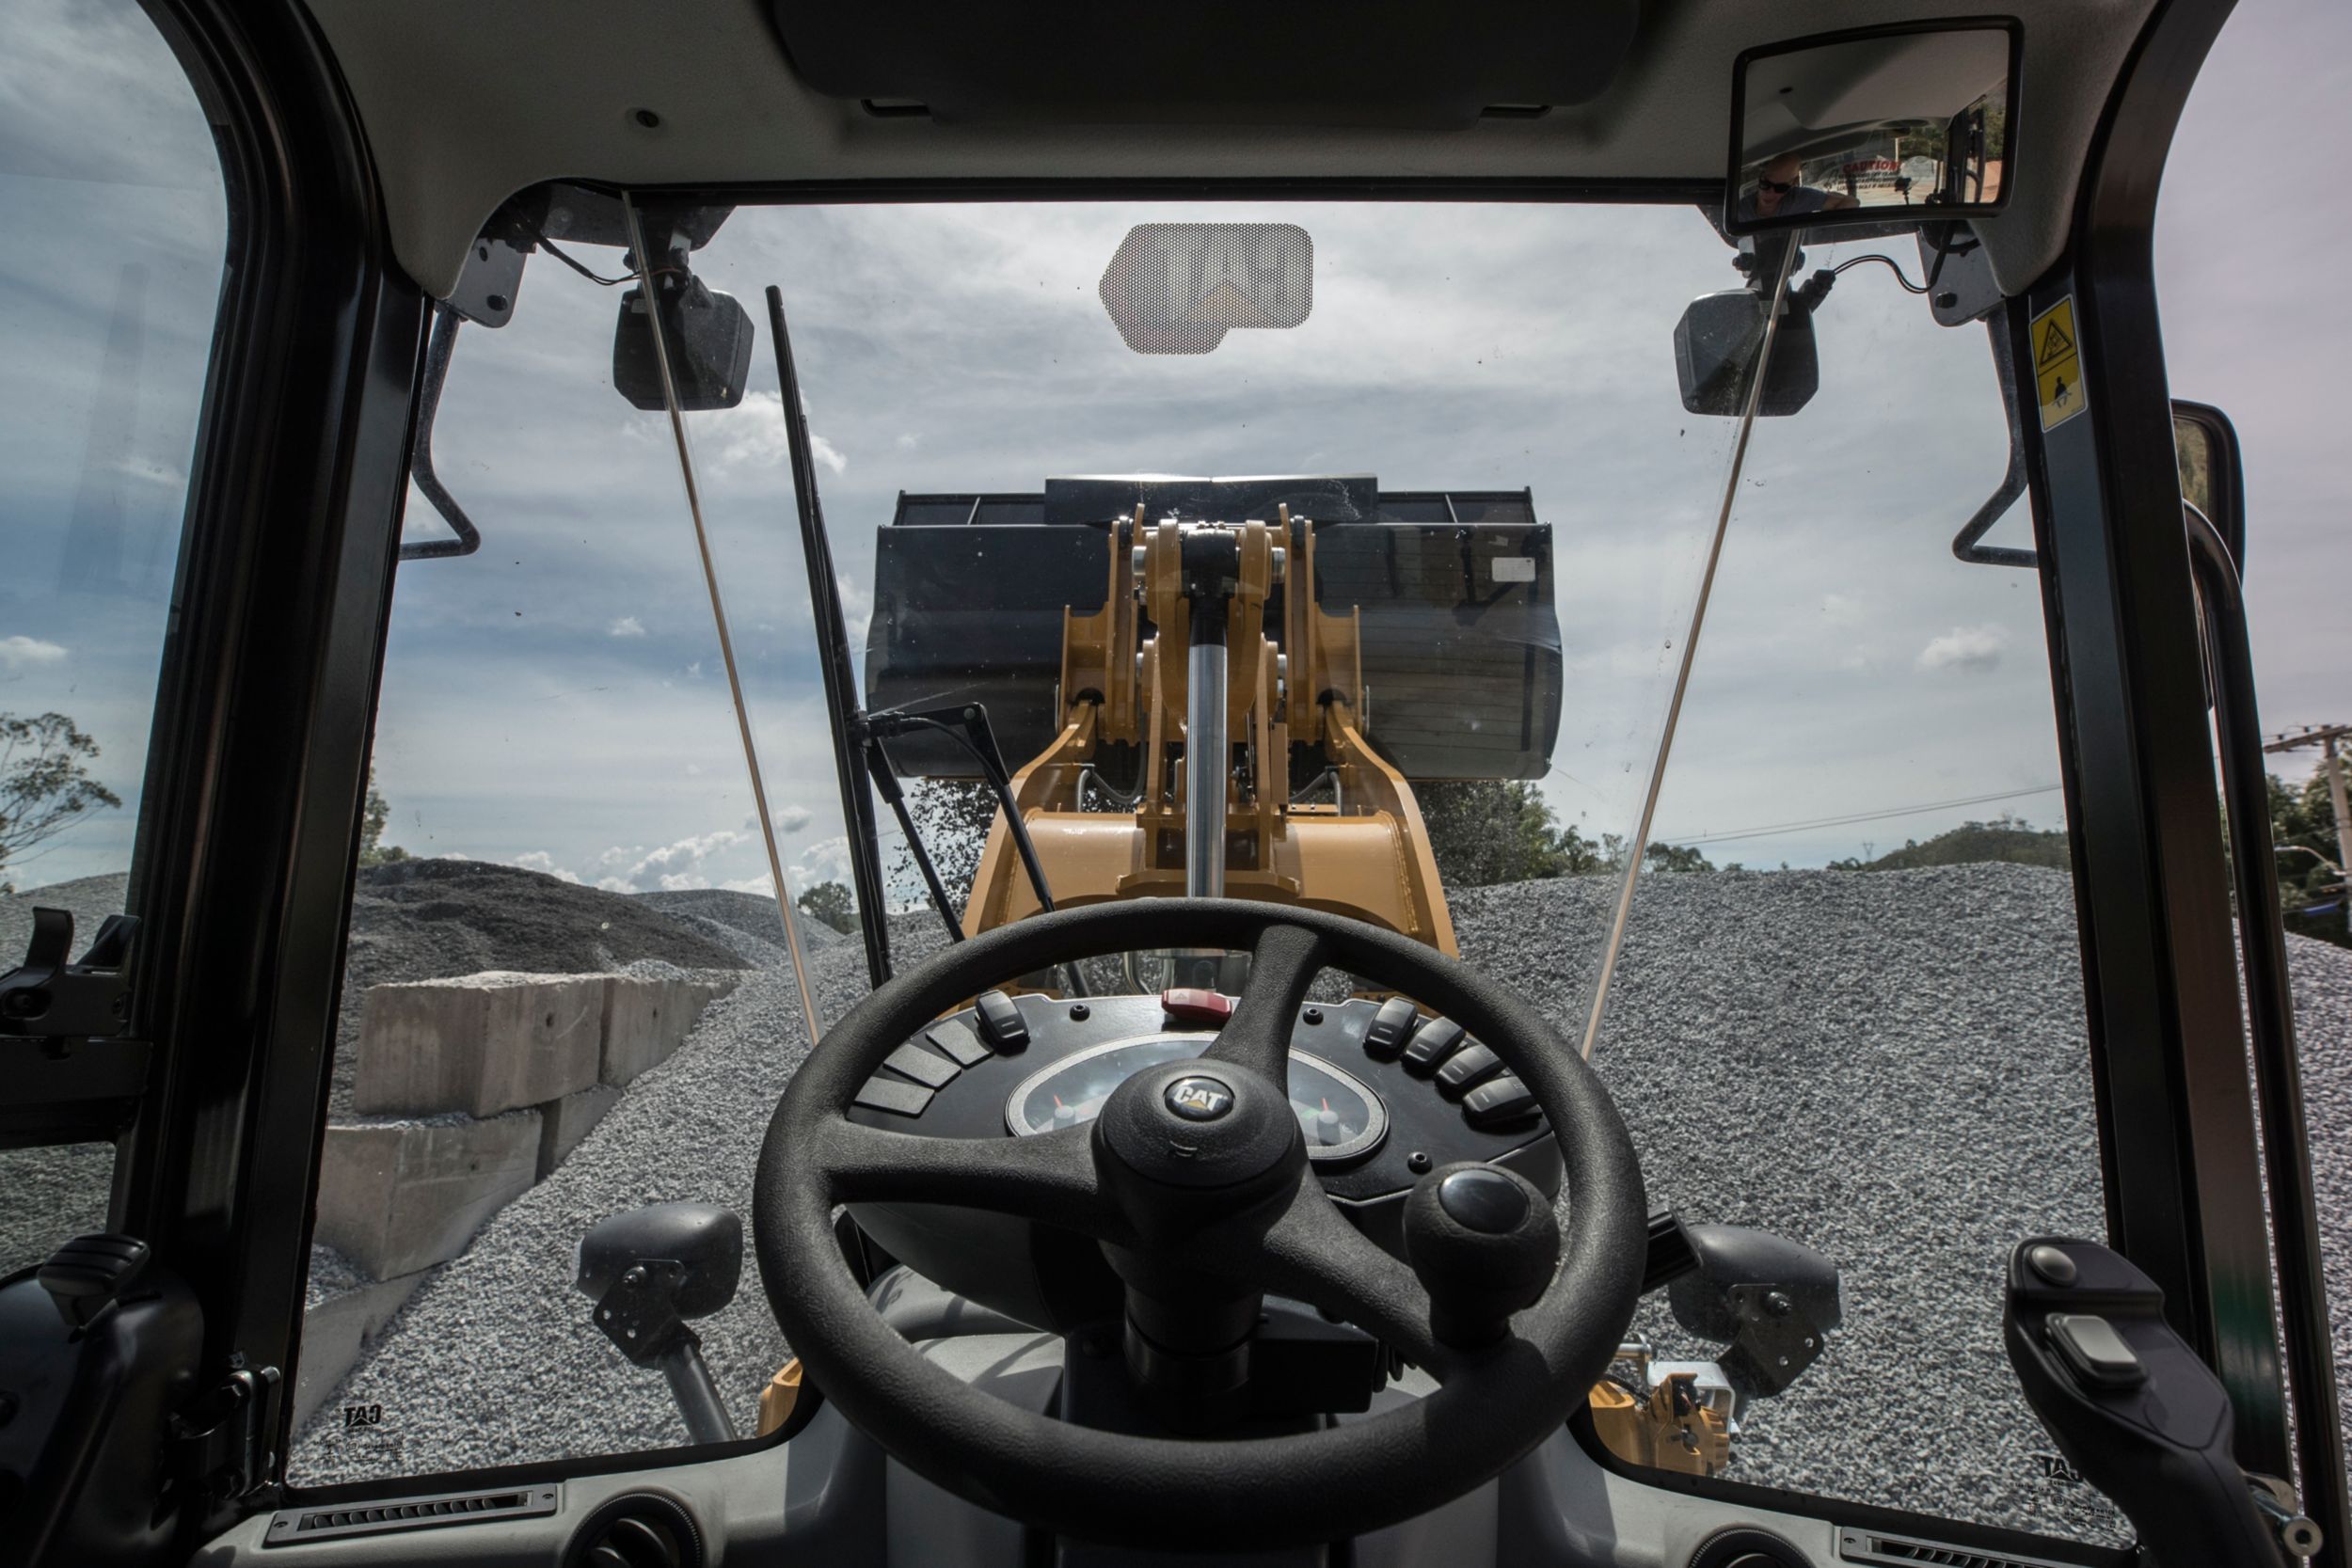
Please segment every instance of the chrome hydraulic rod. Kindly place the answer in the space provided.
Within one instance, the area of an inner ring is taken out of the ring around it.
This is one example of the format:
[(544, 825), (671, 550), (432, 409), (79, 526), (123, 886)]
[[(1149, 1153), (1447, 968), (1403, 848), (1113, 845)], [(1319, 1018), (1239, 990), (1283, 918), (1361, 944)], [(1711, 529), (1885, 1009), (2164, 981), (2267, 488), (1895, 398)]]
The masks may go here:
[(1213, 614), (1197, 610), (1192, 617), (1184, 759), (1186, 803), (1186, 895), (1195, 897), (1222, 897), (1224, 893), (1227, 782), (1230, 753), (1227, 725), (1228, 665), (1223, 602), (1215, 602)]

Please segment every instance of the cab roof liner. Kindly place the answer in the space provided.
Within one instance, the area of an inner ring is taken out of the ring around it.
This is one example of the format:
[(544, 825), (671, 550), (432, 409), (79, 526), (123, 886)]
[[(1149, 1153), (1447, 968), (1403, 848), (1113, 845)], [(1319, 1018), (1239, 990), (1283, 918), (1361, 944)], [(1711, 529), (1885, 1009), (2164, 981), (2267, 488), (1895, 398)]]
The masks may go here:
[(1272, 7), (1237, 0), (1207, 0), (1164, 8), (1102, 6), (1068, 0), (1004, 10), (945, 0), (870, 0), (860, 7), (772, 1), (770, 14), (794, 71), (813, 91), (887, 113), (925, 113), (945, 123), (1265, 123), (1463, 129), (1491, 111), (1519, 115), (1593, 101), (1608, 88), (1629, 55), (1642, 0), (1586, 0), (1575, 6), (1529, 6), (1522, 0), (1461, 0), (1444, 7), (1394, 3), (1372, 8)]

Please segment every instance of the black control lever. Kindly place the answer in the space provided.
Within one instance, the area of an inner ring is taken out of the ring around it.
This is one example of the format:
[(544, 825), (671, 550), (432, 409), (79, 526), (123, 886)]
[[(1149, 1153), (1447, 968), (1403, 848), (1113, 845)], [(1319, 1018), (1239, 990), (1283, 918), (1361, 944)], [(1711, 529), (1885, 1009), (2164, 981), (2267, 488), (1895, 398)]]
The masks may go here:
[(2078, 1240), (2036, 1237), (2019, 1244), (2009, 1260), (2003, 1338), (2028, 1401), (2068, 1463), (2116, 1503), (2135, 1527), (2145, 1553), (2159, 1568), (2209, 1568), (2213, 1564), (2280, 1566), (2287, 1559), (2232, 1449), (2233, 1409), (2221, 1382), (2165, 1321), (2162, 1291), (2134, 1265), (2105, 1246)]

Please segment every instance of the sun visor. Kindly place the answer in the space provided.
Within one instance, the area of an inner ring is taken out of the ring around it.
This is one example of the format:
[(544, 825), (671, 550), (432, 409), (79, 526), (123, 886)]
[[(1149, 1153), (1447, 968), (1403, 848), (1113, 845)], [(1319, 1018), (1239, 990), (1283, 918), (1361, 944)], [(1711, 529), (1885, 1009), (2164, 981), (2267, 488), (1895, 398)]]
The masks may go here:
[(1583, 0), (1578, 5), (1529, 6), (1522, 0), (1458, 0), (1447, 6), (1288, 7), (1206, 0), (1167, 7), (1118, 7), (1069, 2), (996, 8), (942, 0), (869, 0), (857, 7), (773, 0), (770, 13), (795, 72), (817, 93), (863, 102), (878, 113), (927, 113), (939, 121), (1352, 124), (1440, 129), (1467, 127), (1490, 111), (1512, 115), (1592, 101), (1606, 89), (1625, 61), (1640, 13), (1640, 0)]

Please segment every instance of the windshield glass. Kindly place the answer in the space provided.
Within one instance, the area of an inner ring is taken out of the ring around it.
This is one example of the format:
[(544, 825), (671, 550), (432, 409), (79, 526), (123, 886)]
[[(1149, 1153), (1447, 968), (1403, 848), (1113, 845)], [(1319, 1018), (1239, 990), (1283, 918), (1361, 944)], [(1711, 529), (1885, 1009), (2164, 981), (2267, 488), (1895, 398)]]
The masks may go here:
[[(1588, 1051), (1632, 1130), (1653, 1203), (1671, 1206), (1732, 1273), (1646, 1300), (1612, 1377), (1593, 1390), (1594, 1439), (1620, 1461), (2002, 1522), (2111, 1533), (2093, 1497), (2041, 1464), (2038, 1431), (2003, 1361), (1994, 1280), (2006, 1246), (2103, 1227), (2046, 668), (2031, 575), (1956, 561), (1963, 525), (2009, 450), (1980, 328), (1948, 330), (1873, 266), (1834, 293), (1810, 269), (1901, 247), (1816, 245), (1805, 276), (1813, 314), (1781, 313), (1766, 375), (1756, 377), (1774, 248), (1729, 247), (1694, 209), (1504, 202), (704, 206), (550, 198), (511, 326), (467, 330), (437, 431), (436, 464), (481, 528), (478, 557), (403, 566), (376, 737), (384, 795), (361, 877), (318, 1229), (298, 1477), (331, 1481), (682, 1444), (696, 1435), (658, 1378), (593, 1324), (575, 1249), (650, 1202), (714, 1203), (747, 1217), (761, 1132), (795, 1069), (885, 974), (1054, 905), (1220, 893), (1338, 912), (1456, 954), (1537, 1006), (1562, 1052)], [(1198, 1054), (1247, 957), (1189, 949), (1132, 952), (1002, 980), (1006, 997), (952, 1011), (869, 1083), (855, 1116), (938, 1135), (1033, 1137), (1092, 1116), (1128, 1076)], [(1406, 999), (1325, 974), (1294, 1038), (1289, 1093), (1314, 1170), (1373, 1234), (1424, 1172), (1457, 1158), (1559, 1183), (1556, 1149), (1504, 1063)], [(1034, 1237), (903, 1222), (852, 1207), (847, 1253), (869, 1273), (902, 1265), (1024, 1323), (1062, 1326)], [(791, 1358), (761, 1293), (749, 1288), (692, 1324), (735, 1430), (767, 1430), (761, 1389)], [(1724, 1294), (1766, 1248), (1795, 1337), (1760, 1363)], [(1891, 1395), (1934, 1313), (1935, 1365)], [(2010, 551), (2031, 542), (2018, 515), (1986, 536)], [(411, 544), (441, 525), (412, 497)]]

